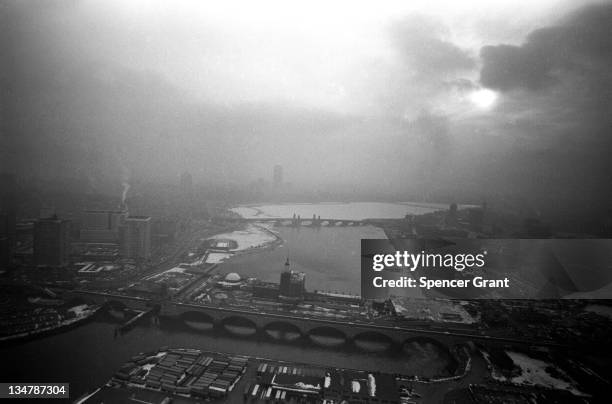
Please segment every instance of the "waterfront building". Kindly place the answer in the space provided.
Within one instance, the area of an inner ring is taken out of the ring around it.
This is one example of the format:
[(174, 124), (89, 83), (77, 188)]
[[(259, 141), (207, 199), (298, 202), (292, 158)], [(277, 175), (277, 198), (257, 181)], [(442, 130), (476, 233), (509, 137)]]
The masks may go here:
[(60, 267), (68, 264), (69, 250), (69, 221), (60, 219), (56, 216), (49, 218), (40, 219), (35, 222), (34, 231), (34, 239), (33, 248), (35, 265), (40, 266), (47, 266)]
[(301, 300), (304, 298), (305, 290), (305, 273), (291, 270), (290, 267), (289, 259), (287, 259), (284, 270), (281, 274), (280, 281), (279, 294), (280, 298), (295, 300)]
[(219, 281), (218, 284), (219, 286), (230, 289), (239, 288), (243, 283), (241, 276), (239, 274), (232, 272), (233, 273), (228, 273), (225, 277), (223, 281)]
[(278, 299), (279, 295), (279, 286), (277, 283), (267, 282), (263, 282), (258, 280), (258, 281), (252, 284), (253, 296), (266, 299), (274, 300)]
[(145, 260), (151, 257), (151, 217), (147, 216), (129, 216), (124, 221), (123, 225), (119, 226), (119, 238), (121, 255), (125, 258), (140, 260)]

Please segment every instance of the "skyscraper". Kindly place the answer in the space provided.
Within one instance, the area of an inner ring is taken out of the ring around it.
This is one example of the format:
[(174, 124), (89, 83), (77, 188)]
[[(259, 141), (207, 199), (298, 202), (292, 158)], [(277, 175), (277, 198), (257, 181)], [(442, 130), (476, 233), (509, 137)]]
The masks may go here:
[(69, 221), (57, 218), (57, 215), (49, 218), (40, 219), (36, 221), (34, 229), (34, 263), (38, 266), (47, 266), (60, 267), (68, 264), (69, 250)]
[(192, 177), (190, 173), (185, 171), (181, 174), (180, 179), (180, 190), (184, 198), (191, 199), (193, 195), (193, 181)]
[(281, 165), (275, 165), (273, 169), (273, 184), (275, 188), (279, 188), (282, 186), (283, 182), (283, 170)]
[(120, 242), (121, 254), (124, 258), (128, 258), (140, 260), (150, 258), (151, 254), (151, 217), (145, 216), (129, 216), (120, 227)]
[(119, 228), (123, 223), (128, 214), (126, 210), (85, 210), (82, 216), (82, 228), (80, 231), (80, 240), (88, 242), (96, 242), (117, 243), (119, 240)]

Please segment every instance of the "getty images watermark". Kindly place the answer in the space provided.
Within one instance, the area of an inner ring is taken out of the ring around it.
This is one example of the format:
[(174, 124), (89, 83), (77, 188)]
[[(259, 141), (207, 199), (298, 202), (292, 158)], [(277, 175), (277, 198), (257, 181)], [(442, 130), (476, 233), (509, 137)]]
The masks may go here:
[[(362, 296), (371, 299), (379, 299), (394, 296), (432, 297), (469, 299), (478, 298), (539, 299), (562, 298), (612, 298), (595, 292), (612, 281), (612, 276), (607, 269), (612, 263), (612, 241), (607, 239), (564, 240), (504, 239), (449, 239), (445, 240), (409, 239), (388, 240), (384, 239), (362, 239), (361, 277)], [(586, 264), (590, 270), (583, 270)]]

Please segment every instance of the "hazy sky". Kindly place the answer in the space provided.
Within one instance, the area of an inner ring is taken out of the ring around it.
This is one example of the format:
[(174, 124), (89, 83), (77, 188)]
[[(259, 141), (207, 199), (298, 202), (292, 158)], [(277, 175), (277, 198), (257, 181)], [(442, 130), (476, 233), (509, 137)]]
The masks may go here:
[(484, 195), (510, 193), (530, 196), (533, 191), (592, 196), (610, 187), (609, 163), (611, 117), (612, 7), (609, 2), (547, 1), (222, 1), (10, 1), (0, 0), (1, 22), (4, 154), (5, 165), (24, 173), (86, 177), (94, 184), (101, 177), (133, 176), (175, 181), (183, 169), (192, 172), (196, 181), (248, 182), (260, 177), (270, 179), (273, 164), (283, 164), (286, 178), (297, 186), (351, 184), (357, 189), (396, 189), (426, 193), (447, 190), (452, 194), (462, 188)]

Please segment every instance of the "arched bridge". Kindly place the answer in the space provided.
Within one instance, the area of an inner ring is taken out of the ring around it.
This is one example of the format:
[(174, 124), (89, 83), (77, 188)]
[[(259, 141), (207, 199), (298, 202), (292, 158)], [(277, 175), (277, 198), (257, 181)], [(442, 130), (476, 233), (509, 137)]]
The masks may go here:
[[(199, 319), (212, 325), (223, 325), (230, 323), (245, 329), (251, 329), (253, 333), (273, 329), (281, 329), (303, 336), (311, 337), (318, 334), (322, 334), (346, 340), (353, 340), (366, 338), (381, 339), (391, 343), (401, 345), (414, 340), (426, 340), (449, 347), (457, 344), (466, 343), (471, 341), (485, 344), (508, 345), (515, 345), (534, 344), (528, 341), (483, 335), (460, 330), (440, 330), (421, 328), (414, 328), (357, 321), (341, 321), (332, 319), (305, 317), (288, 313), (280, 313), (264, 312), (227, 307), (211, 306), (174, 301), (167, 301), (162, 304), (160, 314), (164, 316), (178, 317), (188, 321)], [(548, 345), (545, 343), (534, 343), (538, 345)]]
[[(464, 330), (455, 330), (451, 328), (419, 328), (370, 322), (307, 317), (289, 313), (264, 312), (255, 310), (188, 303), (176, 300), (165, 300), (161, 301), (123, 294), (80, 290), (72, 290), (64, 293), (63, 297), (67, 299), (76, 298), (92, 303), (145, 311), (155, 307), (161, 316), (181, 318), (186, 322), (190, 320), (202, 320), (211, 324), (226, 326), (231, 324), (237, 329), (261, 331), (269, 333), (281, 333), (287, 336), (307, 336), (314, 340), (313, 336), (322, 335), (346, 341), (351, 340), (382, 340), (395, 344), (404, 345), (413, 341), (424, 341), (448, 347), (458, 344), (472, 342), (488, 345), (541, 346), (545, 347), (568, 348), (564, 345), (541, 340), (535, 341), (521, 339), (491, 336)], [(245, 335), (250, 335), (251, 331), (245, 331)]]
[(298, 217), (282, 218), (265, 217), (259, 218), (229, 217), (227, 218), (217, 219), (217, 220), (241, 223), (272, 223), (278, 226), (298, 227), (300, 226), (319, 227), (323, 226), (327, 227), (342, 226), (362, 226), (370, 224), (370, 219), (365, 219), (361, 220), (349, 219), (319, 218), (321, 217), (305, 218)]

